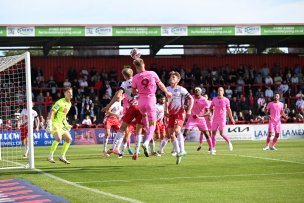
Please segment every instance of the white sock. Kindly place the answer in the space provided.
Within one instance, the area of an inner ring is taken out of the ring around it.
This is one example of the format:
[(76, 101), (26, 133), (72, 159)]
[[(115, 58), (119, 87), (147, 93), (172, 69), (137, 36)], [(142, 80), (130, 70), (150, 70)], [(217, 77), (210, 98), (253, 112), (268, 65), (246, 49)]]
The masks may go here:
[(137, 135), (136, 137), (135, 152), (136, 153), (138, 154), (139, 152), (140, 146), (142, 139), (142, 135)]
[(123, 141), (123, 137), (122, 137), (118, 139), (117, 142), (117, 143), (114, 149), (117, 150), (119, 150), (121, 145)]
[(184, 138), (182, 133), (179, 133), (177, 137), (179, 144), (180, 150), (181, 152), (185, 151), (184, 144)]
[(28, 145), (26, 143), (24, 146), (24, 155), (28, 155), (29, 149)]
[(127, 146), (127, 142), (125, 142), (122, 147), (121, 154), (124, 154), (124, 152)]
[(151, 139), (150, 144), (149, 142), (149, 146), (150, 148), (152, 153), (155, 153), (155, 143), (154, 139)]
[(103, 139), (104, 143), (104, 151), (106, 152), (107, 151), (108, 137), (104, 136), (104, 141)]
[(159, 152), (161, 152), (165, 149), (164, 148), (168, 142), (168, 138), (166, 136), (165, 139), (164, 137), (160, 143)]
[(178, 140), (176, 137), (173, 141), (173, 146), (174, 150), (176, 153), (180, 153), (180, 149)]
[(118, 140), (122, 138), (122, 132), (118, 131), (116, 134), (116, 135), (113, 141), (112, 149), (115, 150), (117, 148)]

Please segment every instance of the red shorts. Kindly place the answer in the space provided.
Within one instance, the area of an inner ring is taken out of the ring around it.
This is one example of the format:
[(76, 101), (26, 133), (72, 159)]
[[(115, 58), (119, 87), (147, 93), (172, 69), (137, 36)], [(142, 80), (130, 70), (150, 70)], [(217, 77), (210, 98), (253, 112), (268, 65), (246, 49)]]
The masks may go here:
[(24, 141), (28, 136), (28, 128), (26, 123), (25, 125), (21, 125), (20, 128), (21, 136), (21, 140)]
[(120, 122), (116, 117), (112, 116), (111, 116), (107, 118), (105, 122), (105, 128), (106, 130), (110, 130), (112, 128), (116, 133), (119, 130), (121, 122), (120, 124)]
[(174, 126), (178, 126), (183, 127), (183, 126), (185, 119), (185, 114), (183, 113), (179, 113), (177, 114), (173, 114), (169, 115), (168, 126), (168, 128), (174, 128)]
[(130, 124), (133, 120), (134, 119), (135, 119), (135, 123), (138, 124), (142, 125), (142, 115), (139, 110), (138, 105), (131, 105), (126, 111), (126, 112), (122, 119), (123, 121), (124, 122)]
[(156, 124), (155, 133), (158, 135), (165, 135), (166, 133), (165, 124), (161, 121), (157, 121)]
[(136, 123), (135, 122), (131, 122), (130, 124), (129, 122), (128, 129), (128, 130), (131, 134), (136, 135)]

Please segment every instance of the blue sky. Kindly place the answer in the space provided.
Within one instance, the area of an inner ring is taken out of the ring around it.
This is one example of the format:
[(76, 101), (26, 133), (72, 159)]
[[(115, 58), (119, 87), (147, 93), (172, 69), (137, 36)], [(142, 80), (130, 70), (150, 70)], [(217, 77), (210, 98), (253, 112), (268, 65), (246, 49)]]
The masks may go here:
[(87, 0), (83, 1), (73, 0), (29, 0), (23, 1), (21, 6), (20, 0), (1, 1), (0, 24), (171, 24), (175, 23), (180, 24), (223, 24), (250, 23), (304, 23), (304, 0), (214, 0), (210, 1), (204, 0), (124, 0)]

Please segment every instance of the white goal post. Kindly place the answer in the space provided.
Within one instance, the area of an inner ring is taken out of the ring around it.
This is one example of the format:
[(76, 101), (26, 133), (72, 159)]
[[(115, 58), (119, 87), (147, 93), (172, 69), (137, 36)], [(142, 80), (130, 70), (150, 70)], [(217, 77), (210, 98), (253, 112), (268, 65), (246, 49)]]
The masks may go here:
[[(35, 168), (34, 157), (33, 121), (32, 112), (32, 99), (31, 76), (30, 53), (26, 51), (26, 53), (19, 55), (3, 57), (0, 57), (0, 169), (30, 168)], [(28, 147), (29, 151), (28, 156), (24, 157), (23, 148), (21, 140), (20, 129), (21, 122), (20, 113), (23, 108), (27, 108), (27, 115), (28, 123), (27, 121), (28, 137)]]

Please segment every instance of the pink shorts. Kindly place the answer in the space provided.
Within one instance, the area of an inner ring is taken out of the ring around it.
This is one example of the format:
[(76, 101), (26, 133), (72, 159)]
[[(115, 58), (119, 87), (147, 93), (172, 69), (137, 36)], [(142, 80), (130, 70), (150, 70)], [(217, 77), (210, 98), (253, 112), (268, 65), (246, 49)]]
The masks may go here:
[(279, 134), (281, 131), (281, 122), (275, 122), (269, 121), (268, 127), (268, 131), (272, 133), (275, 132), (277, 134)]
[(146, 115), (147, 115), (149, 121), (156, 121), (156, 98), (155, 96), (145, 97), (140, 96), (138, 102), (138, 106), (140, 111), (143, 116)]
[(212, 123), (211, 130), (214, 131), (218, 130), (223, 131), (226, 125), (226, 121), (224, 121), (218, 122), (220, 121), (213, 120)]
[(200, 131), (207, 131), (208, 129), (206, 122), (204, 118), (196, 118), (196, 119), (192, 117), (189, 117), (187, 122), (184, 128), (190, 130), (191, 130), (195, 127), (198, 127)]

